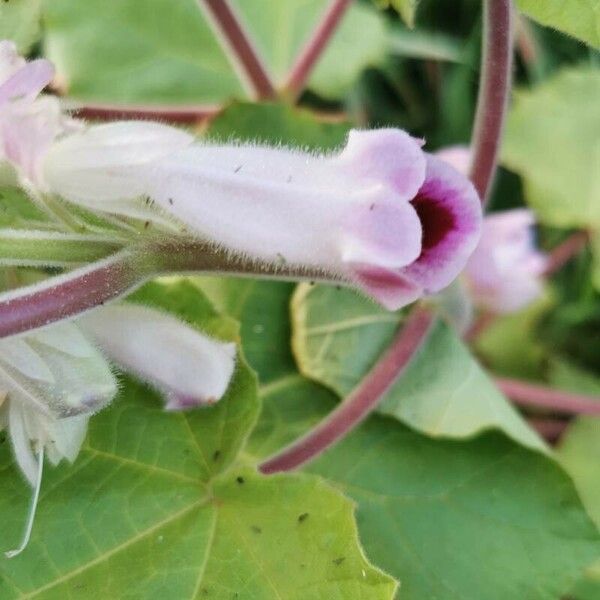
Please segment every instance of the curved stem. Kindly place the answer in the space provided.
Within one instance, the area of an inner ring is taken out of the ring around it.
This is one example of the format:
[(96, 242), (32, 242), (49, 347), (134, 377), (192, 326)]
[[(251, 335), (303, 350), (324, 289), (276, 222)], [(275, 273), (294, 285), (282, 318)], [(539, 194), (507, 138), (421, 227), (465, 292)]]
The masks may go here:
[(320, 454), (359, 425), (376, 406), (384, 394), (397, 379), (422, 344), (434, 321), (432, 313), (423, 308), (418, 307), (413, 311), (405, 325), (401, 329), (391, 345), (355, 390), (323, 421), (306, 435), (278, 454), (264, 462), (260, 467), (261, 472), (268, 474), (294, 469)]
[(473, 153), (471, 169), (471, 179), (484, 204), (487, 200), (491, 185), (497, 166), (497, 159), (511, 84), (512, 66), (512, 0), (484, 0), (484, 28), (481, 76), (475, 121), (471, 146)]
[(581, 414), (600, 414), (600, 397), (568, 392), (509, 378), (497, 378), (495, 382), (499, 389), (518, 405), (539, 407), (559, 412)]
[(247, 33), (244, 29), (237, 16), (227, 0), (198, 0), (200, 6), (204, 8), (209, 18), (214, 24), (232, 59), (234, 66), (251, 87), (257, 99), (271, 99), (277, 96), (270, 77)]
[(291, 69), (284, 87), (284, 94), (295, 100), (301, 93), (305, 86), (312, 71), (350, 5), (351, 0), (332, 0), (312, 36), (305, 45)]

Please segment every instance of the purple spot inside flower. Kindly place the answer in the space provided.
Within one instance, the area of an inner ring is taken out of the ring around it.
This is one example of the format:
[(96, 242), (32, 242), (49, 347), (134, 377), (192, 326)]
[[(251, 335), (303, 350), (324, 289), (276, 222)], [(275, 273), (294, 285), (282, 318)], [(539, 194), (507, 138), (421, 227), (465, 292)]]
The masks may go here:
[(421, 257), (426, 253), (440, 244), (456, 226), (456, 220), (452, 211), (440, 201), (419, 194), (412, 202), (421, 223), (423, 232)]

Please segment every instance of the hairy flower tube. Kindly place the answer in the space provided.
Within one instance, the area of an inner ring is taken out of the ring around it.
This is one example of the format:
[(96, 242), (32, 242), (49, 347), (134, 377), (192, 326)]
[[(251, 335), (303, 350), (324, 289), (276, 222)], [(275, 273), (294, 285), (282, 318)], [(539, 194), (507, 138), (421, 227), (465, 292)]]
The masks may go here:
[[(333, 154), (315, 154), (293, 149), (252, 144), (216, 144), (200, 142), (181, 130), (151, 122), (116, 122), (104, 125), (56, 127), (56, 119), (49, 116), (44, 126), (26, 119), (12, 124), (23, 139), (39, 136), (42, 129), (54, 142), (35, 145), (44, 150), (33, 152), (29, 161), (6, 153), (6, 158), (35, 181), (36, 188), (92, 210), (159, 221), (167, 215), (183, 225), (188, 235), (207, 241), (236, 255), (272, 265), (272, 270), (285, 267), (321, 273), (357, 286), (392, 310), (446, 287), (459, 273), (480, 237), (481, 208), (476, 193), (468, 180), (441, 160), (422, 151), (421, 143), (400, 130), (351, 131), (345, 148)], [(31, 95), (39, 90), (31, 80)]]

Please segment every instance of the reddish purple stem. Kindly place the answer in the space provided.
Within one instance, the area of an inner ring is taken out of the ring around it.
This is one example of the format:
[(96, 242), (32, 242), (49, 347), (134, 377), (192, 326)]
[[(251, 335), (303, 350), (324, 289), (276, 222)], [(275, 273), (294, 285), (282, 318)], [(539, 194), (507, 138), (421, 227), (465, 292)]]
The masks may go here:
[[(355, 391), (347, 398), (328, 417), (305, 436), (262, 464), (260, 468), (263, 473), (271, 473), (293, 469), (311, 460), (349, 433), (374, 410), (383, 394), (397, 378), (423, 342), (434, 320), (431, 314), (417, 307), (402, 331)], [(473, 147), (474, 153), (472, 179), (483, 200), (486, 196), (497, 166), (497, 156), (508, 96), (510, 91), (512, 55), (511, 38), (511, 0), (485, 0), (485, 18), (483, 64)]]
[(351, 0), (332, 0), (312, 36), (305, 45), (291, 69), (284, 87), (286, 94), (293, 99), (297, 98), (305, 87), (311, 73), (350, 5)]
[(593, 396), (568, 392), (509, 378), (496, 378), (496, 384), (502, 392), (517, 404), (525, 406), (539, 407), (558, 412), (574, 414), (600, 414), (600, 396)]
[(495, 173), (511, 83), (513, 50), (512, 45), (512, 2), (508, 0), (484, 0), (484, 30), (482, 52), (482, 65), (476, 116), (471, 144), (473, 159), (471, 167), (471, 179), (483, 203), (487, 201), (492, 181)]
[(209, 105), (205, 106), (194, 106), (176, 105), (172, 106), (132, 105), (100, 104), (87, 104), (85, 105), (72, 107), (73, 115), (80, 118), (107, 121), (125, 119), (159, 120), (171, 123), (190, 124), (217, 116), (222, 107)]
[(122, 252), (107, 259), (73, 272), (44, 281), (37, 285), (25, 287), (3, 295), (4, 299), (0, 301), (0, 338), (25, 332), (81, 313), (124, 294), (143, 281), (134, 253)]
[(347, 434), (364, 420), (377, 405), (384, 394), (397, 379), (422, 344), (434, 321), (433, 314), (422, 308), (418, 308), (413, 311), (405, 325), (401, 328), (391, 345), (355, 390), (323, 421), (306, 435), (274, 457), (264, 462), (260, 467), (261, 472), (268, 474), (295, 469), (322, 452)]
[[(254, 93), (257, 99), (271, 99), (276, 97), (276, 92), (269, 75), (258, 54), (256, 49), (251, 41), (249, 33), (245, 31), (239, 19), (227, 0), (198, 0), (199, 4), (205, 7), (207, 13), (216, 26), (234, 61), (234, 65), (240, 72), (252, 87)], [(269, 9), (265, 4), (265, 11)]]

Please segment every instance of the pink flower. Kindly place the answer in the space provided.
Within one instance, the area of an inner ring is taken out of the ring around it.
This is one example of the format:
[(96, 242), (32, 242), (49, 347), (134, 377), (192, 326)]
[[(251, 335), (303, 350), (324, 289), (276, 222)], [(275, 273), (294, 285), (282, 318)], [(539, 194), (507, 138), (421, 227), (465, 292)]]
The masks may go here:
[(34, 184), (42, 188), (40, 180), (40, 163), (51, 145), (59, 135), (73, 129), (75, 122), (62, 113), (57, 99), (50, 97), (38, 97), (39, 93), (53, 78), (54, 70), (52, 65), (48, 60), (40, 59), (28, 62), (18, 55), (15, 45), (9, 41), (0, 41), (0, 163), (7, 160), (16, 170), (23, 183), (27, 186)]
[(467, 287), (475, 304), (492, 312), (505, 313), (519, 310), (538, 298), (544, 289), (542, 276), (547, 264), (547, 257), (536, 249), (532, 227), (535, 221), (532, 213), (525, 209), (516, 209), (490, 215), (484, 219), (481, 242), (469, 260), (464, 274)]
[(34, 193), (47, 192), (92, 210), (164, 222), (165, 215), (185, 226), (190, 234), (237, 254), (268, 263), (321, 272), (361, 288), (389, 309), (396, 309), (447, 286), (460, 273), (479, 238), (482, 213), (477, 195), (469, 180), (437, 157), (424, 153), (419, 142), (401, 130), (350, 131), (346, 147), (334, 154), (316, 154), (294, 149), (247, 144), (212, 144), (200, 142), (181, 130), (152, 122), (121, 122), (91, 126), (62, 119), (54, 99), (34, 97), (53, 74), (46, 61), (25, 63), (15, 55), (14, 47), (4, 44), (0, 59), (7, 77), (0, 85), (0, 140), (4, 157), (17, 169), (23, 184)]
[[(249, 145), (217, 145), (195, 142), (171, 128), (150, 123), (125, 122), (93, 127), (63, 138), (51, 147), (44, 164), (44, 179), (56, 194), (90, 208), (132, 215), (132, 203), (145, 196), (186, 225), (190, 232), (229, 250), (261, 261), (324, 270), (357, 285), (390, 309), (396, 309), (448, 285), (459, 274), (479, 238), (481, 212), (479, 200), (469, 181), (436, 157), (423, 153), (420, 143), (401, 130), (351, 131), (345, 149), (333, 155), (317, 155), (292, 149)], [(142, 143), (154, 134), (154, 144)]]
[(103, 307), (91, 311), (79, 318), (78, 323), (88, 335), (92, 337), (109, 359), (122, 368), (134, 374), (160, 391), (166, 399), (166, 410), (183, 410), (213, 403), (221, 399), (227, 390), (235, 368), (236, 347), (234, 343), (223, 342), (209, 337), (168, 314), (139, 305), (129, 303)]

